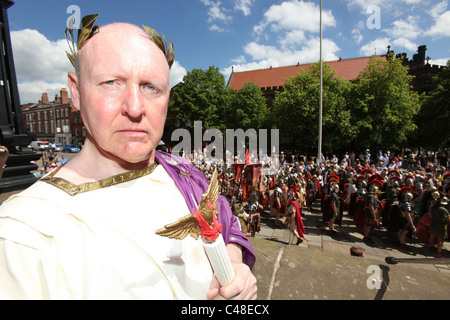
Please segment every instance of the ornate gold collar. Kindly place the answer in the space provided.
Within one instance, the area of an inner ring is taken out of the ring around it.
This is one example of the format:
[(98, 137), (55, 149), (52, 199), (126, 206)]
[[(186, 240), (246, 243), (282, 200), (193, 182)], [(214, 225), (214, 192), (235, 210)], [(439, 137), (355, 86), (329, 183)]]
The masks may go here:
[(155, 161), (153, 164), (147, 167), (120, 174), (115, 175), (98, 181), (82, 183), (77, 185), (62, 178), (53, 176), (63, 167), (61, 166), (54, 170), (48, 175), (42, 178), (41, 181), (45, 182), (51, 185), (60, 189), (65, 192), (71, 196), (77, 195), (81, 193), (92, 191), (104, 188), (126, 182), (151, 174), (156, 168), (158, 164)]

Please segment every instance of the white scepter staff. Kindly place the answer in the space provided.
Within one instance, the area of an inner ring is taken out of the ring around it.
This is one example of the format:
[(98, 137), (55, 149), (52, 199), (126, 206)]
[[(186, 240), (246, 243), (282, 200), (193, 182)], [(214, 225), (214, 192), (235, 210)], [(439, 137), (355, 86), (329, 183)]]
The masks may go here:
[(211, 180), (210, 184), (206, 193), (202, 195), (198, 210), (180, 219), (176, 222), (167, 225), (156, 231), (158, 235), (181, 240), (190, 235), (196, 239), (201, 235), (204, 248), (215, 275), (218, 281), (221, 286), (226, 286), (234, 279), (235, 275), (233, 267), (221, 233), (222, 225), (218, 222), (217, 215), (219, 214), (216, 201), (217, 202), (219, 191), (218, 177), (217, 170), (215, 170)]

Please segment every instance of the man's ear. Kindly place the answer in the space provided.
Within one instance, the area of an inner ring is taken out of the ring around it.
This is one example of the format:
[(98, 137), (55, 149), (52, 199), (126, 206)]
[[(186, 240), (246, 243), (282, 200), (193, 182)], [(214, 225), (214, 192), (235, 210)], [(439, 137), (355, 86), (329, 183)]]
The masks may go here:
[(71, 100), (72, 104), (76, 110), (80, 111), (80, 101), (79, 84), (77, 76), (74, 72), (69, 72), (68, 75), (68, 79), (69, 89), (71, 93)]

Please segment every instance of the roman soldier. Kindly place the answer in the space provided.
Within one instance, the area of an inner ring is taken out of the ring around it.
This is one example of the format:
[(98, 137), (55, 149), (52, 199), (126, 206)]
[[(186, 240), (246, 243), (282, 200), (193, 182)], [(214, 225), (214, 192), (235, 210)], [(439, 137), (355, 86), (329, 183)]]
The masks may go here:
[(388, 200), (390, 205), (391, 205), (398, 202), (398, 193), (400, 190), (400, 178), (397, 176), (390, 176), (389, 179), (386, 189), (386, 200)]
[(363, 229), (364, 237), (363, 241), (369, 244), (373, 244), (373, 240), (369, 237), (370, 231), (374, 228), (378, 226), (379, 222), (379, 209), (381, 206), (378, 199), (378, 195), (382, 187), (382, 183), (377, 179), (372, 179), (369, 185), (369, 191), (366, 195), (364, 199), (364, 224)]
[(399, 176), (395, 175), (388, 175), (389, 181), (387, 182), (386, 189), (386, 197), (383, 201), (383, 207), (381, 217), (383, 226), (386, 227), (389, 225), (390, 213), (392, 206), (396, 206), (399, 202), (398, 198), (398, 194), (400, 190), (400, 180)]
[(357, 178), (357, 197), (363, 197), (365, 196), (367, 192), (367, 188), (368, 182), (367, 177), (363, 175), (359, 175)]
[[(439, 192), (439, 197), (435, 201), (432, 206), (430, 211), (431, 213), (431, 222), (429, 231), (430, 233), (429, 243), (431, 251), (436, 251), (437, 255), (436, 254), (437, 258), (441, 258), (445, 257), (442, 254), (443, 242), (447, 234), (447, 229), (450, 222), (450, 216), (449, 212), (447, 208), (448, 204), (448, 196), (445, 194), (440, 194)], [(434, 246), (436, 243), (436, 247)]]
[(339, 194), (340, 190), (339, 188), (338, 181), (332, 181), (334, 180), (330, 181), (330, 192), (329, 196), (328, 213), (328, 227), (330, 232), (333, 233), (337, 233), (334, 229), (334, 225), (335, 221), (339, 218), (340, 208), (340, 203)]
[(441, 180), (441, 187), (443, 192), (446, 193), (447, 193), (446, 191), (448, 187), (450, 184), (450, 172), (447, 172), (443, 174)]
[(288, 193), (288, 203), (286, 213), (287, 217), (286, 221), (287, 227), (290, 231), (289, 244), (292, 244), (295, 237), (297, 238), (297, 245), (302, 242), (302, 238), (303, 239), (307, 240), (304, 238), (304, 234), (305, 230), (301, 215), (302, 211), (297, 199), (298, 191), (296, 185), (290, 185)]
[(275, 216), (275, 226), (280, 226), (281, 224), (280, 217), (285, 214), (286, 210), (286, 196), (287, 198), (286, 190), (284, 186), (284, 181), (281, 177), (277, 182), (277, 186), (273, 191), (270, 198), (270, 203), (271, 203), (270, 207), (270, 211), (271, 215)]
[(399, 206), (400, 211), (401, 213), (398, 217), (399, 220), (398, 223), (399, 228), (398, 233), (398, 238), (401, 248), (406, 249), (406, 238), (407, 234), (411, 232), (416, 230), (413, 220), (414, 218), (415, 211), (414, 207), (412, 203), (414, 190), (409, 187), (403, 187), (400, 191), (401, 200)]
[(256, 234), (255, 233), (260, 231), (260, 211), (262, 207), (260, 204), (260, 195), (258, 191), (257, 190), (256, 186), (252, 186), (251, 191), (249, 195), (248, 200), (247, 212), (249, 216), (249, 230), (252, 237)]
[(405, 176), (405, 180), (404, 185), (405, 186), (412, 188), (414, 188), (414, 181), (415, 179), (413, 175), (411, 174), (409, 174)]

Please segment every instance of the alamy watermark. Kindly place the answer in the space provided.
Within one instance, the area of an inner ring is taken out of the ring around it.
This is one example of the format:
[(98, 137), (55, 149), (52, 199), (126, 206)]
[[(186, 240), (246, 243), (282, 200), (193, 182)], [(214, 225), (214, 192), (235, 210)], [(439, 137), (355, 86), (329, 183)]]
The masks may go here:
[[(264, 163), (269, 165), (271, 172), (278, 169), (279, 159), (279, 129), (270, 129), (270, 145), (268, 139), (268, 134), (269, 130), (260, 128), (257, 132), (255, 129), (249, 129), (245, 131), (242, 129), (226, 129), (225, 140), (221, 131), (217, 129), (207, 129), (203, 134), (202, 121), (194, 121), (193, 140), (191, 134), (187, 129), (175, 129), (171, 136), (171, 142), (179, 142), (171, 150), (172, 155), (189, 155), (198, 152), (202, 153), (202, 157), (205, 162), (216, 163), (220, 163), (224, 162), (229, 163), (245, 163), (247, 156), (253, 162)], [(270, 174), (264, 169), (261, 174)], [(202, 147), (206, 144), (205, 148)]]
[(66, 12), (66, 13), (71, 14), (67, 20), (66, 25), (68, 29), (80, 29), (81, 21), (81, 10), (79, 6), (75, 5), (71, 5), (67, 7)]
[(375, 265), (370, 265), (365, 272), (371, 274), (368, 278), (366, 282), (367, 288), (371, 290), (373, 289), (377, 289), (377, 290), (381, 289), (381, 285), (383, 280), (381, 274), (381, 269), (379, 266)]
[(370, 14), (366, 22), (367, 28), (371, 30), (374, 29), (381, 29), (381, 10), (379, 6), (375, 5), (372, 5), (367, 8), (367, 13)]

